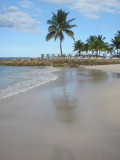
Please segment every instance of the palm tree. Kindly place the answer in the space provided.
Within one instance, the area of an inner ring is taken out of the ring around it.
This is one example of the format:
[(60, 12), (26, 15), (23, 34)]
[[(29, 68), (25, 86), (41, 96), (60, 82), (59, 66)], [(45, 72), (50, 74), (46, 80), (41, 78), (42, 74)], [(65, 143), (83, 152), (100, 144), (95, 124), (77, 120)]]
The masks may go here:
[(85, 41), (87, 42), (89, 46), (89, 50), (92, 51), (92, 57), (95, 49), (94, 48), (94, 47), (97, 37), (95, 36), (91, 36)]
[(96, 52), (96, 55), (98, 55), (99, 47), (99, 41), (97, 40), (93, 43), (93, 47)]
[(99, 55), (100, 57), (100, 52), (102, 49), (103, 47), (104, 49), (104, 44), (105, 46), (104, 41), (106, 38), (102, 36), (104, 35), (98, 35), (97, 38), (98, 43)]
[(111, 56), (112, 55), (114, 51), (114, 50), (113, 46), (112, 48), (110, 44), (108, 50), (107, 48), (108, 54), (109, 52)]
[(110, 49), (109, 43), (105, 42), (103, 45), (102, 49), (100, 50), (103, 51), (105, 54), (106, 56), (106, 53), (109, 53), (109, 47)]
[(118, 31), (117, 34), (116, 33), (114, 39), (111, 39), (112, 44), (110, 45), (113, 47), (117, 50), (117, 55), (118, 53), (119, 48), (120, 50), (120, 31)]
[(67, 20), (67, 17), (70, 12), (66, 12), (61, 9), (59, 10), (57, 10), (57, 14), (56, 14), (52, 12), (53, 15), (51, 19), (47, 21), (47, 24), (51, 25), (48, 28), (48, 33), (46, 37), (46, 39), (47, 41), (51, 39), (52, 38), (56, 39), (55, 40), (55, 42), (58, 37), (60, 40), (60, 50), (62, 56), (62, 41), (64, 40), (64, 36), (63, 32), (67, 34), (69, 36), (74, 40), (74, 34), (70, 29), (77, 26), (74, 24), (75, 25), (70, 25), (70, 23), (74, 20), (76, 19), (74, 18), (73, 18), (69, 20)]
[(113, 47), (117, 50), (117, 54), (118, 54), (118, 50), (120, 47), (120, 40), (119, 42), (115, 36), (114, 39), (111, 39), (112, 44), (110, 45)]
[(83, 46), (83, 50), (86, 51), (86, 55), (88, 53), (89, 49), (89, 44), (87, 43), (86, 42)]
[(117, 34), (114, 34), (118, 37), (120, 37), (120, 31), (118, 29)]
[(103, 47), (101, 51), (103, 51), (105, 55), (108, 54), (112, 55), (113, 51), (114, 53), (114, 48), (107, 42), (105, 42)]
[(74, 50), (72, 51), (78, 51), (80, 57), (81, 51), (83, 51), (83, 49), (84, 43), (80, 40), (79, 40), (75, 42), (73, 48), (74, 46)]

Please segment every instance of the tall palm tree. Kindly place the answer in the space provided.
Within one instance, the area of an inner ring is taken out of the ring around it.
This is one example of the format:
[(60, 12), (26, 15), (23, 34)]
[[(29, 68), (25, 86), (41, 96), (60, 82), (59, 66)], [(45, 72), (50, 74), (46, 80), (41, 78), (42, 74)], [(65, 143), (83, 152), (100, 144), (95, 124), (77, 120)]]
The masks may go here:
[(74, 40), (75, 40), (74, 38), (74, 34), (70, 29), (77, 26), (75, 24), (73, 25), (69, 24), (74, 20), (76, 19), (74, 18), (73, 18), (69, 20), (67, 20), (67, 17), (70, 12), (66, 12), (61, 9), (59, 10), (57, 10), (57, 14), (56, 14), (52, 12), (52, 17), (51, 19), (47, 21), (47, 24), (51, 25), (48, 28), (48, 33), (46, 37), (46, 39), (47, 41), (51, 39), (52, 38), (56, 39), (55, 40), (55, 42), (58, 37), (60, 40), (60, 50), (62, 56), (62, 42), (64, 38), (64, 36), (63, 32), (67, 34), (69, 36)]
[(81, 51), (83, 51), (83, 49), (84, 43), (80, 40), (79, 40), (75, 42), (73, 48), (74, 46), (74, 50), (72, 51), (78, 51), (80, 57)]

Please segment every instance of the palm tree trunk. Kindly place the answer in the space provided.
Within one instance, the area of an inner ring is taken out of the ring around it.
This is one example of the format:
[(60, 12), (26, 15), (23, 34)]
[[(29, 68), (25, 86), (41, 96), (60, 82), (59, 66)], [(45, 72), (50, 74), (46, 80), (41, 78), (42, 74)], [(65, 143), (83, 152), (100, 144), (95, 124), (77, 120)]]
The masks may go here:
[(60, 40), (60, 47), (61, 57), (62, 55), (62, 40)]
[(118, 47), (117, 49), (117, 56), (118, 54)]
[(96, 50), (96, 55), (98, 55), (98, 50)]
[(100, 55), (100, 49), (99, 51), (99, 57)]
[(92, 49), (92, 57), (94, 53), (94, 52)]

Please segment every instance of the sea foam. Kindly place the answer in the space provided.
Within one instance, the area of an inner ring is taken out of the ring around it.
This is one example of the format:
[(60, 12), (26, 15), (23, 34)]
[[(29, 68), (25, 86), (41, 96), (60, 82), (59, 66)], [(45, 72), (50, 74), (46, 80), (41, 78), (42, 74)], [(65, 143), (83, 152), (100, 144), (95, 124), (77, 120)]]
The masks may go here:
[[(53, 81), (57, 79), (57, 76), (52, 72), (59, 71), (60, 69), (52, 67), (29, 67), (29, 69), (24, 71), (23, 69), (22, 73), (20, 72), (19, 71), (15, 73), (10, 75), (11, 74), (6, 75), (7, 80), (12, 80), (10, 79), (14, 80), (14, 81), (14, 82), (8, 85), (9, 84), (4, 85), (6, 86), (0, 87), (0, 100), (17, 94), (23, 92), (25, 92), (29, 90), (39, 86), (43, 84), (47, 83), (51, 81)], [(18, 67), (18, 71), (20, 69), (20, 67)], [(17, 79), (16, 82), (15, 79), (16, 79)]]

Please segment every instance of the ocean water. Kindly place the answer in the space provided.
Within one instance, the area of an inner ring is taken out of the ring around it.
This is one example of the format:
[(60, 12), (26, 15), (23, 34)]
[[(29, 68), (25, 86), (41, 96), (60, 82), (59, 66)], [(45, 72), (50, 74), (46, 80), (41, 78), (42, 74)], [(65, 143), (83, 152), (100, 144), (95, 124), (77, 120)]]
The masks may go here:
[(59, 70), (59, 69), (52, 67), (40, 67), (18, 66), (0, 66), (0, 100), (17, 94), (21, 92), (26, 92), (28, 90), (36, 87), (51, 81), (53, 81), (57, 79), (57, 76), (52, 73)]
[[(55, 71), (59, 71), (60, 70), (59, 68), (51, 67), (46, 67), (28, 66), (0, 66), (0, 100), (15, 95), (19, 93), (28, 91), (28, 90), (39, 86), (43, 84), (47, 83), (51, 81), (57, 80), (58, 76), (65, 76), (66, 74), (66, 79), (68, 79), (71, 77), (72, 81), (72, 86), (79, 85), (77, 84), (78, 82), (80, 87), (79, 90), (83, 90), (93, 88), (97, 88), (102, 86), (106, 86), (110, 84), (111, 82), (120, 77), (120, 75), (113, 73), (109, 73), (101, 71), (95, 70), (86, 70), (81, 68), (77, 69), (69, 69), (67, 70), (65, 75), (60, 75), (64, 73), (63, 72), (56, 74), (54, 74)], [(65, 86), (69, 88), (69, 85)], [(65, 84), (60, 84), (63, 85)], [(70, 77), (69, 76), (70, 73)]]

